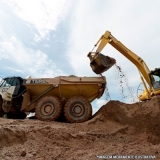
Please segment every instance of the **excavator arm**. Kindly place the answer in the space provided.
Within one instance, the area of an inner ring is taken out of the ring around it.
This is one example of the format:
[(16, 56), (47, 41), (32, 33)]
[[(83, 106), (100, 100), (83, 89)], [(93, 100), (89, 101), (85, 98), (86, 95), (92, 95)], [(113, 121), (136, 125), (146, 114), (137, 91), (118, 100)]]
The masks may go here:
[[(148, 67), (141, 57), (140, 57), (134, 53), (130, 50), (114, 37), (111, 34), (111, 32), (107, 31), (103, 34), (95, 45), (94, 49), (96, 46), (97, 48), (95, 52), (89, 52), (88, 57), (89, 57), (91, 62), (90, 63), (91, 66), (93, 71), (97, 71), (97, 69), (99, 74), (100, 74), (109, 69), (112, 65), (110, 65), (106, 69), (107, 63), (105, 67), (103, 63), (101, 63), (102, 55), (104, 60), (107, 57), (109, 56), (105, 56), (100, 53), (103, 49), (108, 43), (114, 47), (116, 49), (122, 54), (136, 66), (141, 74), (141, 78), (146, 90), (148, 91), (147, 87), (145, 83), (145, 82), (146, 81), (150, 89), (152, 88), (152, 86), (149, 75), (150, 71)], [(145, 81), (143, 80), (145, 79)]]

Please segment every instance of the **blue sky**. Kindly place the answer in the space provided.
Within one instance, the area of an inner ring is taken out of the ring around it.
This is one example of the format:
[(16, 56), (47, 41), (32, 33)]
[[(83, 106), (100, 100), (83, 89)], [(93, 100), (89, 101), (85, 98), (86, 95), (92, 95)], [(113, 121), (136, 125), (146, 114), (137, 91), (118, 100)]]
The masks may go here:
[[(29, 75), (33, 77), (51, 77), (63, 75), (90, 76), (98, 76), (93, 73), (90, 67), (87, 55), (102, 34), (107, 30), (111, 31), (112, 35), (114, 36), (135, 53), (142, 57), (148, 65), (151, 70), (159, 67), (159, 53), (160, 47), (159, 43), (160, 39), (160, 9), (159, 11), (160, 1), (142, 0), (120, 0), (122, 1), (114, 0), (51, 0), (6, 0), (8, 1), (2, 0), (0, 2), (1, 7), (0, 12), (0, 67), (1, 65), (0, 74), (1, 77), (12, 76), (20, 76), (25, 77)], [(130, 88), (135, 98), (137, 95), (137, 88), (140, 82), (141, 82), (137, 68), (123, 56), (108, 44), (101, 53), (113, 57), (117, 60), (117, 64), (121, 67), (126, 76), (126, 81)], [(112, 67), (111, 69), (103, 74), (106, 78), (111, 99), (123, 101), (129, 103), (133, 101), (131, 96), (126, 99), (123, 99), (121, 93), (121, 88), (119, 85), (119, 80), (117, 76), (115, 67)], [(93, 104), (95, 111), (105, 102), (106, 96), (105, 94), (100, 100), (96, 100)], [(128, 89), (124, 81), (125, 94), (128, 95)]]

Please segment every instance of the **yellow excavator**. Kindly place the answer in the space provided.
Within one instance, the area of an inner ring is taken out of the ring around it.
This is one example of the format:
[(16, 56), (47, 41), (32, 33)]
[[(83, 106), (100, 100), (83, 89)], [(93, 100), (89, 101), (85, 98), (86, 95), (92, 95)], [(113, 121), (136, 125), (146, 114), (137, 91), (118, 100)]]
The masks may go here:
[[(156, 68), (155, 70), (150, 71), (150, 70), (147, 65), (142, 58), (137, 55), (130, 50), (113, 36), (110, 31), (106, 31), (100, 38), (96, 44), (91, 52), (89, 52), (88, 56), (90, 60), (90, 65), (94, 73), (95, 72), (97, 74), (101, 74), (106, 71), (116, 63), (115, 59), (104, 55), (100, 53), (107, 44), (108, 43), (110, 44), (122, 54), (129, 60), (137, 67), (140, 74), (141, 79), (145, 89), (138, 97), (140, 101), (144, 101), (150, 99), (154, 96), (160, 95), (160, 68)], [(92, 51), (96, 49), (96, 51), (94, 52)]]

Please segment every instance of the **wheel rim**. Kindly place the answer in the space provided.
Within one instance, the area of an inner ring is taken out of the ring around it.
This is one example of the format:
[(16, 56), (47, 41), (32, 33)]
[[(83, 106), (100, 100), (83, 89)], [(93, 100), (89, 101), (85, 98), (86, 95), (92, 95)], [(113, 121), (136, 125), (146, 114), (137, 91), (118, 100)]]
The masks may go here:
[(81, 104), (74, 104), (72, 108), (71, 107), (71, 111), (73, 115), (73, 116), (78, 117), (82, 116), (83, 115), (85, 110), (84, 111), (84, 106)]
[(75, 97), (71, 97), (66, 103), (64, 107), (64, 115), (67, 121), (73, 123), (77, 123), (84, 122), (90, 119), (92, 115), (92, 109), (91, 105), (87, 99), (82, 96), (73, 96)]
[(54, 104), (52, 103), (47, 103), (45, 104), (41, 107), (41, 111), (43, 115), (50, 115), (54, 112), (55, 108)]

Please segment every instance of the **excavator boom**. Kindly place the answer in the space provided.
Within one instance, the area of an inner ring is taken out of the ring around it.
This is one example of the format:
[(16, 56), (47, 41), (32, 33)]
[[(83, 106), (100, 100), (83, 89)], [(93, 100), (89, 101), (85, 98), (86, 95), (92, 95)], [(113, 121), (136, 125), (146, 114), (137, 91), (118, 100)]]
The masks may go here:
[(111, 32), (107, 31), (103, 34), (95, 45), (97, 48), (95, 52), (89, 52), (88, 56), (90, 59), (90, 64), (92, 69), (96, 74), (100, 74), (107, 70), (117, 62), (112, 58), (107, 56), (105, 56), (100, 53), (105, 46), (109, 43), (111, 45), (116, 49), (128, 59), (137, 67), (139, 71), (142, 75), (142, 80), (143, 82), (143, 77), (151, 89), (152, 86), (149, 75), (150, 71), (148, 67), (141, 57), (140, 57), (134, 53), (130, 50), (114, 37), (111, 34)]
[[(111, 67), (116, 63), (116, 60), (115, 59), (108, 56), (106, 56), (100, 53), (103, 49), (108, 43), (114, 47), (116, 49), (130, 61), (138, 68), (140, 75), (140, 77), (144, 86), (145, 90), (140, 94), (139, 93), (138, 97), (140, 101), (144, 101), (150, 99), (150, 98), (155, 96), (160, 95), (160, 68), (156, 68), (155, 70), (150, 71), (147, 65), (142, 58), (137, 55), (130, 50), (113, 36), (112, 36), (111, 32), (107, 31), (100, 37), (100, 38), (95, 45), (95, 46), (92, 50), (92, 52), (89, 52), (88, 56), (90, 59), (90, 65), (93, 71), (97, 74), (101, 74), (105, 71), (109, 69)], [(94, 53), (93, 51), (96, 47), (96, 51)]]

